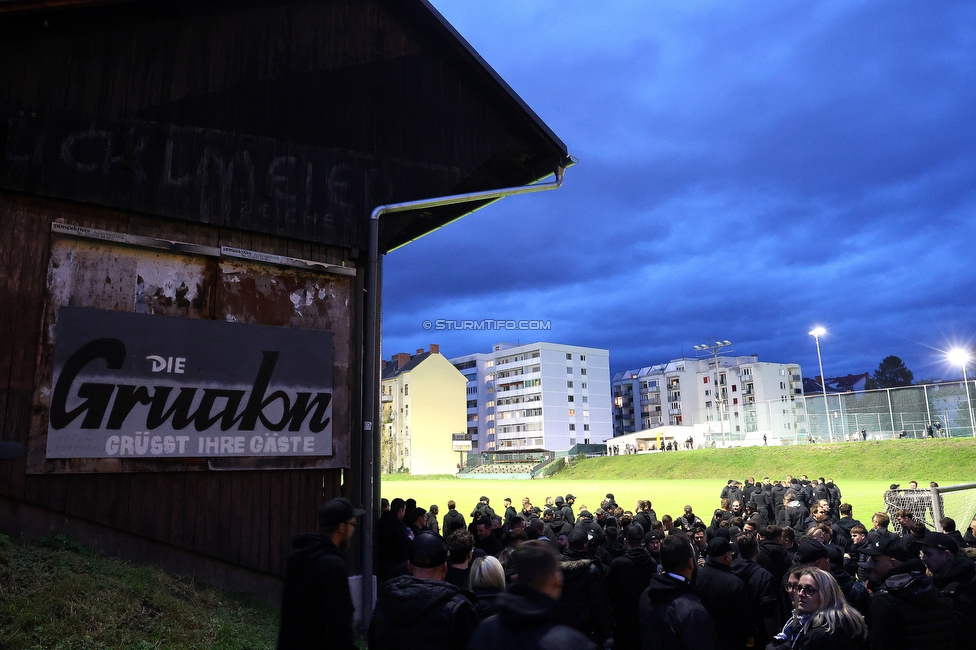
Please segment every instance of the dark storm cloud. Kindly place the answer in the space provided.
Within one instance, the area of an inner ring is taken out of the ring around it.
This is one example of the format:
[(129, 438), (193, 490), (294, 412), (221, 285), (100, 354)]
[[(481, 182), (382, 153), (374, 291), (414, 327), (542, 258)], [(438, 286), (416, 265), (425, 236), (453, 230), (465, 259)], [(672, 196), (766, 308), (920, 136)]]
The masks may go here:
[[(438, 342), (449, 356), (484, 350), (494, 341), (541, 339), (609, 348), (614, 369), (657, 363), (691, 352), (708, 335), (732, 339), (737, 353), (758, 353), (761, 360), (800, 362), (806, 375), (815, 375), (816, 353), (808, 329), (820, 323), (830, 330), (823, 340), (827, 374), (873, 370), (884, 355), (897, 354), (932, 376), (954, 375), (933, 349), (976, 333), (972, 244), (976, 236), (976, 67), (976, 8), (967, 3), (854, 2), (735, 4), (723, 3), (561, 3), (557, 8), (521, 2), (476, 3), (453, 0), (434, 3), (581, 160), (557, 192), (507, 199), (387, 256), (385, 275), (384, 354)], [(425, 318), (551, 318), (548, 334), (427, 332), (420, 325)]]

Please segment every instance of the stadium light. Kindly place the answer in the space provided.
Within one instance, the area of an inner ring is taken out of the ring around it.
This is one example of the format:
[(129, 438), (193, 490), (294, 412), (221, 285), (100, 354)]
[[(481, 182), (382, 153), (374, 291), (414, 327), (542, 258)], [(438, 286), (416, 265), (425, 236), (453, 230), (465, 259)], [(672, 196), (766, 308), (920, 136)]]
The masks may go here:
[(827, 332), (823, 327), (817, 326), (808, 334), (814, 336), (818, 355), (818, 359), (821, 376), (820, 374), (823, 395), (825, 404), (825, 410), (828, 427), (829, 440), (833, 443), (834, 439), (832, 430), (832, 426), (827, 399), (826, 384), (822, 361), (821, 351), (819, 341), (819, 337)]
[(964, 379), (964, 383), (966, 390), (967, 402), (973, 434), (973, 437), (976, 437), (976, 423), (973, 418), (973, 411), (966, 369), (966, 365), (971, 359), (970, 354), (965, 350), (961, 348), (954, 348), (948, 352), (947, 357), (950, 363), (961, 366)]

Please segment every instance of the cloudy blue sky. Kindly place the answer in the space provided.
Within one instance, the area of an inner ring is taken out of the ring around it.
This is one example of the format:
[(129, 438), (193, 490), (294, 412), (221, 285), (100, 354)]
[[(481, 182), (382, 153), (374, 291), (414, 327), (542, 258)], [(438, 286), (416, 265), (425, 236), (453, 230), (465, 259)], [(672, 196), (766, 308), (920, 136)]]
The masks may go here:
[[(759, 360), (802, 363), (805, 377), (819, 374), (811, 327), (824, 325), (823, 350), (826, 375), (871, 371), (890, 353), (902, 357), (918, 378), (959, 376), (939, 351), (976, 338), (976, 2), (843, 1), (832, 2), (618, 1), (432, 0), (434, 4), (580, 159), (559, 191), (506, 199), (388, 255), (384, 267), (384, 356), (438, 343), (449, 357), (485, 350), (494, 342), (546, 340), (609, 349), (614, 372), (693, 354), (692, 346), (712, 336), (732, 340), (738, 354), (759, 354)], [(422, 322), (437, 319), (522, 318), (552, 321), (547, 333), (425, 331)]]

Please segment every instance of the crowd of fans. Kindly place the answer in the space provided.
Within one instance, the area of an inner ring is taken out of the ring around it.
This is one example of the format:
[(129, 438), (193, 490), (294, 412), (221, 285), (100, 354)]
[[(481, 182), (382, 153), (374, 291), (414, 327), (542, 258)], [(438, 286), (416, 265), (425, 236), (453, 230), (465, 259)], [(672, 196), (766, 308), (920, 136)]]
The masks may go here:
[(476, 650), (609, 648), (654, 650), (766, 648), (770, 649), (961, 650), (976, 647), (976, 517), (962, 536), (950, 518), (941, 520), (944, 533), (933, 532), (913, 519), (918, 507), (873, 513), (869, 527), (859, 522), (832, 480), (787, 477), (781, 481), (730, 480), (716, 497), (720, 507), (700, 518), (689, 504), (679, 516), (657, 515), (649, 500), (639, 500), (631, 511), (621, 507), (609, 493), (592, 512), (584, 506), (576, 513), (574, 495), (557, 496), (536, 507), (525, 497), (518, 508), (507, 498), (497, 511), (484, 495), (467, 516), (450, 500), (443, 515), (436, 504), (425, 510), (410, 499), (385, 502), (376, 529), (379, 593), (369, 632), (369, 648), (468, 648)]

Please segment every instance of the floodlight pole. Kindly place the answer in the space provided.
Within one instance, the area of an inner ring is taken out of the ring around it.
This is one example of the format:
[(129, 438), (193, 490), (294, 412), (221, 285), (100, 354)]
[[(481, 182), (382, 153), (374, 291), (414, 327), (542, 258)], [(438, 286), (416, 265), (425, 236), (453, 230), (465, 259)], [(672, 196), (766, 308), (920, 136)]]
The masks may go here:
[(965, 388), (966, 388), (967, 404), (969, 412), (972, 431), (973, 431), (973, 437), (976, 437), (976, 422), (973, 417), (974, 413), (970, 396), (970, 392), (965, 362), (962, 366)]
[(819, 342), (819, 336), (824, 333), (823, 328), (817, 328), (808, 333), (814, 336), (817, 350), (822, 390), (825, 406), (825, 411), (828, 427), (828, 433), (830, 442), (834, 442), (834, 439), (829, 411), (829, 407), (826, 388), (826, 382), (823, 368), (821, 350)]

